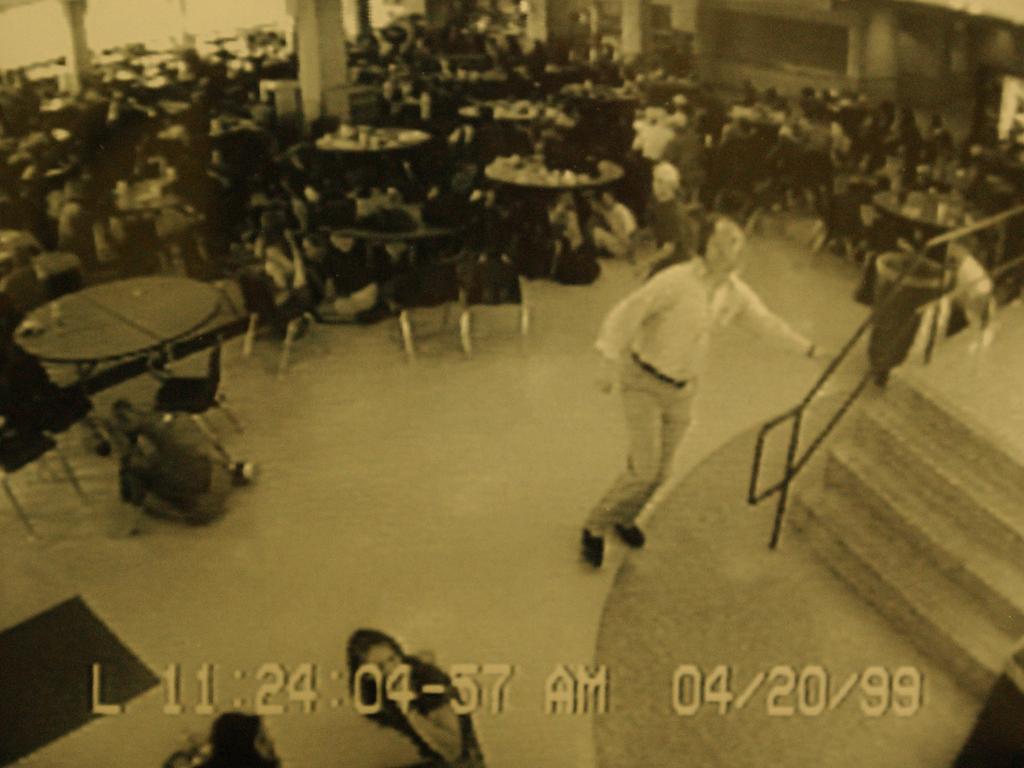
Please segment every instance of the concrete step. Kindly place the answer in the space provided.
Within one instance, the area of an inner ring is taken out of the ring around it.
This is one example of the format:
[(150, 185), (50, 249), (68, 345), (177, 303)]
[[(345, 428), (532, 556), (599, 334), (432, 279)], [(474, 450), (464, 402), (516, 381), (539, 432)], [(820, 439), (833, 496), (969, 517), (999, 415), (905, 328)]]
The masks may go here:
[(1013, 639), (998, 630), (973, 600), (935, 571), (924, 571), (914, 566), (920, 556), (908, 542), (895, 536), (854, 497), (845, 497), (834, 491), (824, 492), (820, 489), (801, 489), (793, 499), (795, 527), (805, 536), (822, 562), (881, 613), (917, 647), (944, 667), (962, 688), (980, 699), (984, 698), (1003, 669), (1013, 647)]
[[(912, 386), (894, 379), (887, 388), (883, 398), (876, 399), (869, 407), (891, 407), (899, 410), (915, 425), (922, 441), (929, 443), (955, 476), (970, 479), (1010, 498), (1024, 498), (1024, 457), (1016, 449), (985, 428), (954, 403), (918, 382)], [(1024, 530), (1024, 505), (1018, 505), (1014, 523), (1019, 530)]]
[(939, 507), (945, 499), (912, 470), (907, 473), (899, 472), (870, 444), (840, 442), (830, 448), (825, 474), (826, 488), (840, 491), (844, 497), (854, 497), (895, 537), (901, 537), (915, 549), (915, 564), (924, 571), (930, 566), (967, 593), (987, 611), (990, 620), (1001, 630), (1015, 636), (1024, 635), (1024, 572), (1017, 563), (994, 557), (987, 547), (954, 523)]
[(914, 478), (916, 490), (927, 495), (933, 511), (943, 514), (965, 533), (988, 548), (988, 554), (1013, 562), (1024, 563), (1024, 521), (1020, 512), (1020, 496), (1007, 495), (1003, 488), (995, 487), (976, 472), (964, 467), (957, 457), (944, 450), (929, 433), (921, 430), (916, 419), (894, 404), (875, 403), (866, 408), (859, 409), (852, 420), (851, 433), (858, 443), (884, 463), (891, 471), (904, 478)]

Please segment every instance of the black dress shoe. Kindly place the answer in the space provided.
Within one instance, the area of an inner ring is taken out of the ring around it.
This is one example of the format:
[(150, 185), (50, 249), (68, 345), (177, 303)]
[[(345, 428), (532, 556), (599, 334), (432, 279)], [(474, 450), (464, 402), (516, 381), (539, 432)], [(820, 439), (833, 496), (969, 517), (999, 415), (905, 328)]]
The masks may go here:
[(645, 543), (645, 536), (641, 529), (635, 526), (627, 526), (616, 523), (615, 531), (624, 542), (631, 548), (642, 548)]
[(584, 529), (582, 540), (582, 554), (584, 559), (594, 567), (598, 568), (602, 565), (604, 550), (604, 539), (600, 536), (594, 536), (588, 531)]

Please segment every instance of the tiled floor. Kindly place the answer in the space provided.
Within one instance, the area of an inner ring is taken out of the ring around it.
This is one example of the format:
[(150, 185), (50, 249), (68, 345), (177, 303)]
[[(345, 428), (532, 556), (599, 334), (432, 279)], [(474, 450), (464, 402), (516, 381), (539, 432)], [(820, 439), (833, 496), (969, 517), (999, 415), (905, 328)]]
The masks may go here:
[[(222, 426), (231, 448), (263, 468), (257, 486), (237, 493), (227, 518), (205, 529), (191, 529), (155, 522), (140, 539), (108, 538), (115, 511), (114, 466), (72, 449), (93, 503), (81, 508), (70, 491), (29, 469), (14, 481), (35, 515), (43, 541), (29, 544), (8, 508), (0, 507), (0, 626), (9, 626), (68, 596), (78, 594), (158, 673), (174, 662), (181, 665), (185, 704), (196, 703), (196, 672), (202, 663), (217, 664), (219, 704), (257, 693), (253, 673), (265, 662), (318, 664), (323, 703), (318, 711), (268, 717), (269, 729), (287, 766), (395, 766), (414, 757), (401, 738), (358, 717), (348, 705), (334, 710), (326, 704), (342, 690), (329, 671), (342, 669), (344, 640), (357, 627), (375, 626), (395, 634), (413, 650), (432, 648), (441, 664), (505, 662), (516, 666), (505, 713), (475, 717), (489, 766), (594, 766), (592, 723), (588, 718), (544, 715), (543, 685), (558, 663), (592, 663), (604, 602), (622, 553), (616, 548), (599, 574), (584, 569), (577, 556), (579, 522), (622, 463), (623, 433), (618, 404), (592, 386), (597, 364), (590, 345), (603, 314), (638, 280), (626, 265), (610, 264), (597, 284), (582, 288), (529, 284), (535, 319), (526, 350), (518, 346), (515, 314), (498, 310), (481, 319), (476, 358), (462, 360), (455, 330), (424, 341), (417, 365), (404, 363), (395, 326), (317, 328), (297, 348), (293, 368), (282, 381), (274, 377), (275, 349), (261, 344), (254, 359), (241, 360), (237, 341), (227, 347), (224, 388), (247, 425), (243, 435)], [(820, 370), (820, 364), (785, 355), (731, 329), (721, 334), (697, 409), (697, 421), (678, 459), (680, 476), (735, 436), (796, 401)], [(752, 242), (748, 278), (770, 305), (826, 347), (836, 348), (864, 314), (850, 299), (856, 271), (832, 257), (809, 257), (797, 242), (774, 231)], [(190, 733), (206, 730), (208, 717), (162, 714), (162, 692), (154, 689), (120, 716), (100, 719), (24, 761), (31, 766), (156, 765)], [(709, 595), (725, 588), (732, 576), (715, 569), (741, 566), (711, 558), (699, 574)], [(152, 384), (141, 380), (101, 397), (100, 408), (117, 396), (150, 397)], [(429, 313), (416, 318), (422, 330), (441, 319)], [(837, 598), (836, 615), (861, 607)], [(714, 618), (692, 628), (713, 636)], [(728, 739), (714, 745), (729, 766)], [(796, 222), (790, 234), (806, 237), (806, 227)]]

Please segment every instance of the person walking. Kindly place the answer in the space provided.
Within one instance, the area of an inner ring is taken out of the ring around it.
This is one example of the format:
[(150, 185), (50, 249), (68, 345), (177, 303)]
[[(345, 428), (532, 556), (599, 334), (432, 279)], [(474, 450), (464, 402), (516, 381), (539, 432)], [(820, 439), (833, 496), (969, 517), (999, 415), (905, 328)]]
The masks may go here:
[(626, 468), (586, 518), (582, 539), (582, 558), (595, 567), (602, 565), (606, 532), (612, 528), (629, 547), (642, 548), (646, 538), (635, 520), (669, 472), (675, 452), (689, 425), (692, 404), (705, 363), (713, 329), (735, 321), (801, 355), (818, 357), (817, 347), (767, 308), (760, 298), (738, 275), (746, 240), (743, 230), (729, 216), (718, 218), (703, 257), (664, 268), (613, 308), (602, 325), (596, 345), (604, 360), (599, 385), (607, 394), (619, 386), (626, 418), (629, 444)]

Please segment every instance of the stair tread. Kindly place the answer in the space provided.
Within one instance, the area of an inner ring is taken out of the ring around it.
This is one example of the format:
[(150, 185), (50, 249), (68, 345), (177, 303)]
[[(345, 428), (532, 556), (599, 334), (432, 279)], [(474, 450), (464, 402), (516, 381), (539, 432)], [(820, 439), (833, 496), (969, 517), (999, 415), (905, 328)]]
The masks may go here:
[[(802, 489), (797, 495), (824, 527), (866, 567), (871, 568), (933, 626), (939, 628), (960, 647), (966, 649), (976, 661), (993, 674), (1001, 673), (1015, 641), (995, 627), (980, 606), (955, 585), (936, 574), (932, 579), (939, 578), (947, 582), (948, 589), (934, 590), (934, 584), (923, 583), (918, 577), (923, 571), (908, 566), (920, 557), (910, 543), (892, 535), (857, 499), (831, 491)], [(852, 512), (841, 509), (839, 504), (852, 504)]]
[[(967, 377), (974, 380), (965, 390), (961, 376), (963, 369), (957, 364), (956, 372), (948, 371), (959, 382), (950, 389), (934, 380), (941, 375), (939, 368), (926, 374), (924, 369), (906, 369), (893, 382), (897, 396), (911, 395), (957, 423), (974, 441), (988, 445), (998, 446), (1000, 452), (1024, 469), (1024, 444), (1010, 427), (1024, 427), (1019, 417), (1019, 400), (1014, 389), (1007, 389), (1006, 384), (1014, 384), (1017, 380), (1012, 376), (993, 376), (993, 371), (981, 378)], [(987, 408), (973, 408), (971, 400), (976, 402), (993, 398), (1005, 407), (997, 423), (993, 421), (993, 413)], [(990, 386), (996, 382), (1001, 384), (994, 389)]]
[[(938, 425), (927, 420), (915, 420), (902, 409), (878, 401), (861, 413), (862, 417), (897, 438), (939, 474), (965, 490), (977, 499), (997, 497), (1002, 503), (994, 510), (1024, 534), (1024, 513), (1017, 512), (1019, 495), (1012, 493), (1003, 485), (995, 485), (979, 474), (976, 467), (962, 453), (947, 450), (938, 439), (945, 431)], [(1024, 488), (1024, 466), (1020, 466), (1020, 482)], [(1004, 454), (1008, 462), (1017, 463), (1013, 457)], [(998, 445), (992, 445), (992, 451), (999, 451)], [(971, 429), (970, 425), (962, 424), (967, 429)]]
[(914, 488), (902, 482), (902, 478), (882, 468), (861, 449), (854, 445), (838, 443), (831, 448), (833, 455), (890, 501), (890, 513), (901, 517), (933, 547), (941, 549), (951, 555), (960, 566), (994, 589), (1020, 611), (1024, 613), (1024, 572), (1013, 564), (994, 555), (988, 548), (974, 540), (966, 530), (952, 521), (943, 513), (933, 511), (926, 497), (919, 496)]
[[(927, 448), (941, 450), (945, 461), (963, 471), (965, 475), (976, 476), (978, 467), (971, 453), (980, 451), (999, 461), (1001, 465), (1015, 470), (1015, 477), (1010, 479), (1012, 486), (1008, 488), (1004, 485), (1004, 478), (1000, 476), (996, 485), (990, 478), (986, 485), (1015, 495), (1024, 490), (1024, 457), (1010, 444), (954, 403), (919, 384), (911, 385), (895, 381), (882, 397), (876, 398), (866, 410), (883, 409), (886, 417), (894, 416), (911, 429), (907, 432)], [(930, 411), (936, 418), (920, 418)]]
[[(941, 449), (933, 439), (935, 426), (929, 426), (923, 429), (920, 423), (913, 420), (900, 409), (890, 406), (883, 411), (877, 406), (863, 410), (859, 415), (871, 423), (872, 427), (883, 431), (914, 453), (915, 458), (928, 465), (929, 469), (985, 507), (1007, 527), (1024, 539), (1024, 513), (1020, 512), (1019, 496), (1008, 494), (1004, 489), (995, 487), (978, 474), (968, 461), (958, 454)], [(1024, 477), (1024, 466), (1020, 470)]]

